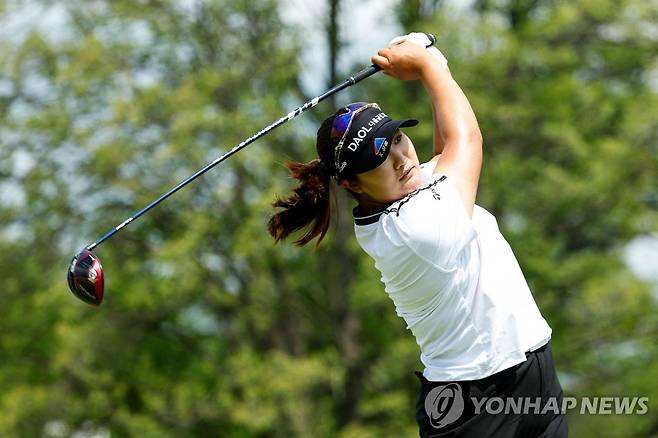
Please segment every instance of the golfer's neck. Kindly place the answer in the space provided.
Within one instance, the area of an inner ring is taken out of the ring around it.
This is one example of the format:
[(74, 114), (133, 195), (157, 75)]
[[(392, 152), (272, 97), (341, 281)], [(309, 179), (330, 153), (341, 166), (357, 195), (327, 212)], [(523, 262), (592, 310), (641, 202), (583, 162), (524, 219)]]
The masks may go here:
[(359, 199), (359, 209), (363, 215), (368, 215), (380, 212), (386, 208), (392, 203), (384, 203), (376, 201), (366, 196), (360, 196)]

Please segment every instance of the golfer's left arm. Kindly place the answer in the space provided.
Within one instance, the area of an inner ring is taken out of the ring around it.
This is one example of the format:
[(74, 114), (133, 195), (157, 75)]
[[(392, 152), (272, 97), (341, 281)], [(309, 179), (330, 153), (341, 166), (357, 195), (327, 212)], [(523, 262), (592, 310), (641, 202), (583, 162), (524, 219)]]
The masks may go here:
[(449, 70), (425, 49), (411, 43), (405, 43), (382, 49), (371, 59), (382, 68), (384, 73), (403, 80), (421, 79), (431, 98), (436, 132), (442, 141), (435, 144), (435, 153), (440, 151), (440, 158), (434, 157), (433, 161), (437, 163), (434, 172), (447, 175), (457, 191), (467, 213), (471, 217), (474, 206), (482, 161), (482, 136), (474, 113), (464, 93), (452, 77)]
[(440, 64), (433, 59), (427, 59), (421, 72), (421, 79), (431, 98), (434, 116), (435, 129), (443, 141), (441, 155), (437, 162), (434, 173), (442, 173), (448, 176), (457, 190), (467, 212), (470, 216), (474, 207), (482, 162), (482, 135), (474, 112), (467, 98), (446, 67)]

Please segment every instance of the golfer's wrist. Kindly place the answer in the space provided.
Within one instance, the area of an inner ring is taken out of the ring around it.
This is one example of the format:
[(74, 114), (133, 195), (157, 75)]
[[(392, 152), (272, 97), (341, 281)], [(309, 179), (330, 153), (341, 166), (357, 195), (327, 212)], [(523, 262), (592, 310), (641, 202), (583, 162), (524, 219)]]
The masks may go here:
[(451, 75), (447, 66), (443, 64), (433, 56), (429, 55), (426, 59), (427, 59), (421, 67), (420, 70), (420, 79), (426, 83), (430, 82), (438, 76), (438, 77), (446, 75), (449, 76)]

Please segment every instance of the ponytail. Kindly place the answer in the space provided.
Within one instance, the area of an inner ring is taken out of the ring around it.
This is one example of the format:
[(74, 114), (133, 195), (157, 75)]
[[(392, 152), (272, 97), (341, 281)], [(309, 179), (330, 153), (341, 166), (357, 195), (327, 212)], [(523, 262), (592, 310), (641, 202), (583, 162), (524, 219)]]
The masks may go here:
[(318, 236), (317, 247), (324, 237), (329, 227), (331, 208), (331, 201), (334, 197), (329, 170), (319, 158), (306, 163), (287, 162), (287, 166), (292, 177), (299, 180), (299, 184), (293, 191), (292, 195), (284, 199), (278, 197), (272, 206), (284, 209), (272, 215), (268, 223), (268, 230), (275, 240), (275, 244), (284, 239), (297, 230), (308, 229), (306, 233), (293, 243), (298, 246), (302, 246)]

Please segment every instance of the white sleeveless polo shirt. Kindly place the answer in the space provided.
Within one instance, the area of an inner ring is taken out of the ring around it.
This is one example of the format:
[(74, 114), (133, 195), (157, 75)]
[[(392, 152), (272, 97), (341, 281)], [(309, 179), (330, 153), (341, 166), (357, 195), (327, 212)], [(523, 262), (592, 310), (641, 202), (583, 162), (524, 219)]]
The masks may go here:
[(426, 163), (421, 166), (421, 187), (377, 214), (366, 216), (359, 215), (358, 208), (354, 210), (356, 239), (367, 254), (374, 259), (387, 293), (394, 303), (397, 314), (405, 320), (421, 350), (420, 358), (425, 367), (423, 374), (429, 381), (457, 381), (482, 379), (526, 360), (525, 352), (534, 350), (549, 342), (551, 329), (540, 313), (513, 252), (500, 232), (495, 217), (476, 204), (470, 219), (449, 177), (439, 174), (432, 175), (434, 163)]

